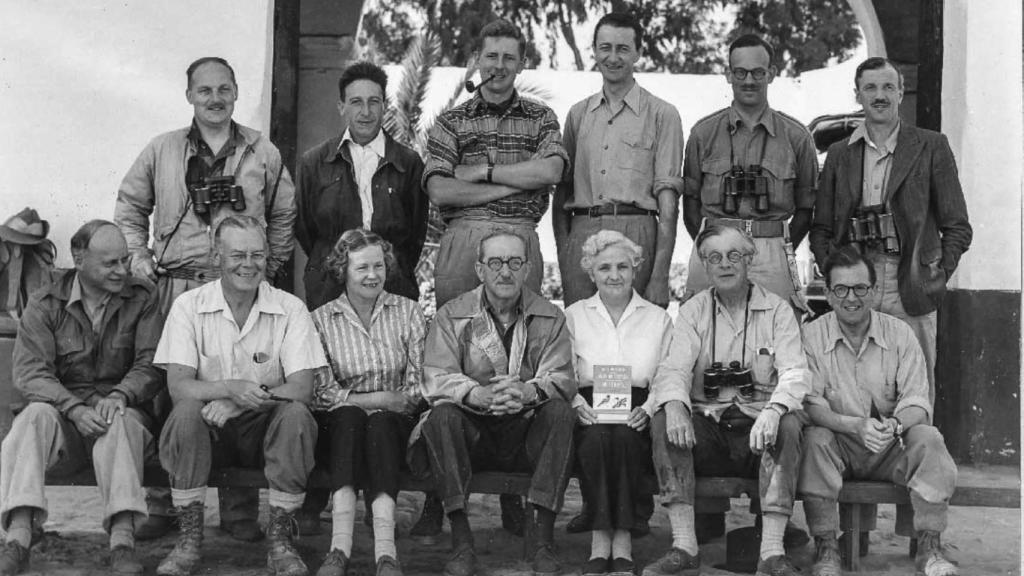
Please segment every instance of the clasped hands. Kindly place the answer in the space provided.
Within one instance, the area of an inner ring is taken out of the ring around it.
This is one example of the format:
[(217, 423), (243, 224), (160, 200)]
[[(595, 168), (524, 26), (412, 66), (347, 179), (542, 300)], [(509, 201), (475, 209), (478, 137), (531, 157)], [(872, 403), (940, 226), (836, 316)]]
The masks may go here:
[(490, 378), (490, 386), (475, 386), (466, 397), (466, 404), (473, 408), (486, 411), (491, 414), (496, 415), (516, 414), (522, 411), (524, 407), (535, 403), (538, 398), (537, 388), (532, 381), (522, 382), (518, 375), (501, 375)]
[(875, 418), (867, 417), (860, 421), (856, 430), (857, 435), (861, 442), (867, 449), (873, 453), (879, 453), (887, 449), (892, 442), (896, 439), (895, 432), (895, 423), (888, 419), (884, 421)]

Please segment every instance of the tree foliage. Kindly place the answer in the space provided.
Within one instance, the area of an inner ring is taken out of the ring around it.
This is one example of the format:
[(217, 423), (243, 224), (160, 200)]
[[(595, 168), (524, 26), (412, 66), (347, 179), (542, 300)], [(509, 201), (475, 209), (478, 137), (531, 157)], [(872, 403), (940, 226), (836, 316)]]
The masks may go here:
[(439, 35), (441, 48), (440, 65), (465, 66), (471, 61), (475, 38), (485, 24), (499, 17), (507, 18), (522, 29), (528, 40), (527, 59), (532, 67), (541, 61), (537, 35), (544, 35), (550, 48), (547, 57), (553, 60), (557, 54), (557, 38), (568, 44), (573, 67), (581, 70), (590, 64), (584, 54), (592, 38), (576, 38), (575, 27), (610, 10), (631, 12), (642, 25), (644, 56), (639, 65), (642, 70), (678, 73), (721, 73), (727, 66), (726, 45), (735, 37), (748, 32), (759, 33), (777, 48), (776, 64), (783, 74), (792, 76), (824, 66), (833, 59), (841, 61), (851, 56), (861, 38), (853, 11), (847, 3), (828, 0), (642, 0), (631, 2), (619, 0), (392, 0), (371, 5), (364, 15), (362, 33), (388, 62), (400, 62), (412, 39), (423, 33), (417, 19)]

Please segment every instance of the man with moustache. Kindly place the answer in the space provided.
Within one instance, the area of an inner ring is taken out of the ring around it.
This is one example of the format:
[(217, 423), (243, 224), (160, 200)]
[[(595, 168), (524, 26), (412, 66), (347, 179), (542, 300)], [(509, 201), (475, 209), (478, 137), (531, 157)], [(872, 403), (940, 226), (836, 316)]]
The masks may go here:
[[(115, 206), (115, 221), (126, 237), (132, 257), (132, 275), (156, 282), (162, 315), (166, 316), (177, 296), (217, 278), (212, 233), (226, 216), (237, 214), (252, 216), (265, 225), (270, 247), (266, 268), (270, 281), (290, 258), (293, 249), (294, 195), (292, 180), (275, 145), (257, 131), (232, 121), (238, 90), (233, 69), (223, 58), (203, 57), (188, 66), (186, 98), (195, 110), (191, 126), (159, 135), (148, 144), (122, 180)], [(221, 527), (234, 537), (248, 542), (263, 538), (257, 523), (258, 490), (223, 488), (219, 491), (221, 504)], [(162, 536), (171, 527), (170, 504), (164, 491), (152, 490), (150, 501), (150, 520), (138, 531), (139, 540)], [(159, 411), (165, 414), (163, 403), (158, 401)], [(151, 231), (154, 241), (149, 248)]]
[(475, 59), (484, 81), (472, 98), (440, 115), (430, 132), (426, 167), (422, 178), (429, 198), (439, 207), (447, 227), (441, 238), (435, 270), (436, 305), (439, 309), (449, 300), (478, 286), (480, 282), (475, 269), (475, 252), (482, 237), (494, 230), (510, 231), (526, 239), (529, 260), (534, 263), (525, 284), (534, 292), (540, 293), (543, 266), (536, 226), (548, 207), (550, 187), (562, 181), (569, 169), (568, 156), (561, 143), (558, 121), (551, 109), (542, 104), (520, 97), (514, 86), (517, 76), (524, 69), (526, 40), (521, 31), (509, 21), (499, 19), (487, 24), (480, 32)]
[(855, 96), (865, 112), (865, 121), (848, 138), (830, 146), (823, 170), (810, 239), (816, 262), (825, 262), (831, 253), (844, 245), (853, 244), (873, 263), (878, 275), (878, 310), (904, 320), (913, 330), (924, 352), (929, 383), (929, 400), (935, 402), (935, 374), (937, 309), (942, 301), (948, 281), (971, 242), (972, 231), (953, 155), (945, 135), (900, 122), (899, 107), (903, 97), (903, 76), (890, 61), (875, 56), (858, 65), (855, 77)]
[(309, 258), (304, 277), (306, 303), (311, 311), (339, 296), (343, 288), (327, 269), (324, 262), (338, 238), (347, 230), (361, 228), (378, 233), (393, 246), (398, 269), (389, 275), (384, 288), (388, 291), (418, 301), (419, 291), (415, 271), (426, 235), (429, 204), (421, 188), (423, 162), (415, 151), (397, 142), (382, 129), (386, 100), (387, 75), (381, 68), (369, 62), (357, 62), (345, 69), (338, 82), (340, 96), (338, 110), (346, 129), (341, 135), (333, 137), (306, 152), (299, 161), (296, 194), (297, 215), (295, 230), (296, 238)]
[[(749, 279), (748, 271), (757, 251), (753, 240), (731, 226), (710, 225), (697, 236), (695, 248), (712, 286), (682, 304), (676, 321), (669, 355), (658, 367), (652, 385), (657, 407), (651, 426), (653, 456), (663, 503), (667, 508), (673, 539), (671, 550), (644, 570), (644, 576), (695, 575), (701, 571), (694, 512), (695, 475), (759, 478), (762, 531), (757, 576), (794, 576), (798, 573), (784, 552), (783, 535), (795, 501), (804, 417), (800, 411), (808, 388), (807, 363), (802, 350), (800, 330), (789, 303)], [(722, 370), (728, 371), (729, 380), (722, 379)]]
[(601, 228), (619, 231), (642, 247), (647, 256), (637, 270), (634, 286), (645, 299), (665, 308), (669, 301), (668, 277), (676, 235), (679, 196), (682, 191), (681, 174), (683, 135), (680, 117), (674, 106), (654, 96), (638, 84), (634, 77), (634, 65), (641, 56), (641, 27), (631, 15), (611, 12), (601, 18), (596, 26), (593, 46), (598, 69), (603, 77), (602, 90), (574, 105), (566, 120), (563, 142), (571, 161), (573, 175), (559, 186), (554, 196), (552, 218), (566, 306), (595, 294), (596, 287), (579, 263), (582, 256), (582, 244)]
[(211, 466), (262, 466), (269, 485), (269, 506), (267, 567), (277, 576), (305, 576), (309, 572), (291, 542), (294, 514), (304, 501), (307, 478), (314, 466), (317, 425), (308, 407), (312, 397), (314, 371), (327, 365), (320, 341), (304, 302), (284, 291), (272, 287), (265, 279), (269, 248), (261, 222), (252, 216), (230, 215), (223, 219), (214, 233), (214, 259), (220, 279), (181, 295), (171, 308), (153, 362), (165, 369), (173, 408), (160, 436), (161, 465), (169, 473), (172, 499), (179, 512), (180, 534), (176, 546), (156, 568), (160, 576), (187, 576), (197, 570), (203, 538), (205, 494)]
[(425, 342), (424, 395), (433, 407), (421, 427), (431, 471), (452, 527), (452, 553), (443, 569), (446, 576), (473, 576), (478, 566), (467, 510), (469, 485), (474, 469), (532, 473), (528, 499), (537, 509), (537, 545), (531, 568), (535, 576), (551, 576), (561, 571), (553, 549), (553, 527), (571, 471), (575, 411), (569, 405), (578, 390), (573, 372), (570, 336), (561, 310), (523, 286), (533, 264), (529, 259), (526, 240), (511, 232), (497, 231), (484, 236), (479, 243), (475, 267), (482, 285), (445, 304), (438, 312)]
[(129, 272), (130, 255), (124, 238), (114, 223), (96, 219), (83, 225), (70, 240), (75, 269), (59, 273), (52, 284), (33, 294), (20, 320), (13, 358), (13, 383), (30, 403), (13, 407), (17, 416), (0, 449), (0, 521), (7, 537), (0, 554), (0, 576), (19, 574), (27, 568), (30, 547), (46, 520), (45, 472), (54, 469), (71, 473), (92, 462), (101, 499), (103, 528), (110, 534), (110, 570), (117, 575), (142, 575), (144, 566), (135, 558), (135, 530), (148, 514), (141, 480), (145, 456), (155, 452), (155, 424), (149, 404), (164, 385), (163, 377), (152, 363), (162, 322), (154, 287), (145, 279), (133, 278)]
[[(744, 231), (754, 239), (758, 251), (749, 269), (751, 280), (792, 303), (797, 310), (805, 309), (796, 274), (794, 251), (810, 228), (818, 173), (816, 152), (811, 135), (799, 121), (770, 107), (767, 98), (768, 85), (775, 79), (774, 48), (760, 37), (748, 34), (737, 38), (729, 47), (729, 66), (726, 77), (732, 88), (733, 98), (731, 105), (701, 120), (693, 127), (686, 149), (683, 171), (684, 180), (683, 219), (688, 233), (694, 239), (703, 226), (714, 224), (731, 226)], [(690, 259), (686, 298), (709, 286), (695, 247)]]
[(947, 525), (948, 502), (956, 487), (957, 468), (944, 443), (941, 433), (930, 424), (933, 404), (928, 395), (927, 365), (913, 330), (901, 320), (872, 309), (879, 292), (873, 262), (849, 245), (832, 252), (823, 267), (832, 311), (810, 324), (804, 329), (804, 346), (812, 376), (813, 386), (805, 401), (805, 410), (813, 425), (804, 430), (804, 453), (799, 482), (805, 514), (817, 547), (812, 576), (842, 576), (836, 532), (838, 525), (837, 501), (844, 479), (880, 480), (909, 487), (918, 547), (915, 560), (917, 573), (926, 576), (954, 576), (959, 572), (946, 556), (939, 537)]

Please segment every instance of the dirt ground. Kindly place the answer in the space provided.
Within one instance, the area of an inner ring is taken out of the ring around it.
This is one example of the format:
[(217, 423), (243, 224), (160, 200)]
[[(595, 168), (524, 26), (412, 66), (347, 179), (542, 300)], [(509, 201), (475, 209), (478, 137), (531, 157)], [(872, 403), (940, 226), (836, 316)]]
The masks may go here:
[[(106, 538), (98, 526), (99, 501), (94, 488), (50, 488), (47, 495), (52, 507), (45, 542), (33, 551), (30, 575), (87, 576), (106, 574)], [(965, 575), (997, 575), (1020, 574), (1021, 523), (1019, 510), (951, 507), (949, 527), (943, 538)], [(483, 576), (503, 576), (529, 574), (529, 563), (522, 560), (522, 540), (501, 530), (498, 496), (474, 496), (471, 505), (471, 517)], [(247, 544), (234, 541), (219, 531), (215, 493), (212, 489), (207, 505), (204, 559), (199, 575), (258, 576), (267, 575), (263, 543)], [(401, 492), (397, 508), (398, 543), (400, 559), (407, 575), (440, 574), (448, 551), (448, 528), (435, 546), (420, 545), (405, 536), (417, 517), (422, 494)], [(862, 574), (898, 575), (913, 574), (913, 563), (907, 553), (908, 539), (894, 535), (895, 506), (880, 506), (877, 530), (871, 533), (870, 555), (863, 559)], [(565, 508), (558, 518), (556, 539), (566, 575), (578, 575), (581, 564), (589, 557), (590, 534), (567, 535), (563, 526), (580, 508), (579, 494), (574, 481), (567, 494)], [(667, 516), (660, 509), (652, 519), (652, 535), (634, 541), (634, 556), (640, 566), (659, 557), (671, 541)], [(358, 515), (351, 576), (373, 576), (373, 537)], [(329, 546), (330, 524), (324, 521), (325, 535), (301, 538), (297, 545), (314, 574)], [(138, 544), (148, 574), (154, 574), (157, 563), (173, 547), (174, 538), (169, 536), (155, 542)], [(725, 561), (725, 538), (721, 538), (702, 547), (704, 576), (733, 574), (713, 567)], [(735, 500), (728, 521), (730, 528), (751, 524), (746, 500)], [(809, 574), (813, 551), (810, 545), (792, 554), (797, 565)], [(798, 505), (796, 524), (805, 526), (802, 510)]]

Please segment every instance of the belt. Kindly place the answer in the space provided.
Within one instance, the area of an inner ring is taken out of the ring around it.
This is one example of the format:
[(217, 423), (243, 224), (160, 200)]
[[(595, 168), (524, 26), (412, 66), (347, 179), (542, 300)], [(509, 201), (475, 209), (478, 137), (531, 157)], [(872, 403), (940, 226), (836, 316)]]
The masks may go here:
[(782, 220), (751, 220), (724, 218), (710, 220), (711, 224), (727, 226), (738, 229), (745, 232), (752, 237), (759, 238), (766, 238), (781, 237), (785, 236), (786, 231), (785, 229), (786, 221)]
[(588, 208), (575, 208), (568, 210), (572, 216), (587, 216), (594, 218), (604, 216), (633, 215), (658, 216), (658, 211), (645, 209), (629, 204), (610, 203), (597, 206), (592, 206)]
[(167, 269), (163, 271), (160, 275), (178, 279), (193, 280), (202, 282), (219, 278), (219, 274), (215, 271), (210, 270), (186, 267), (177, 267), (179, 268)]

